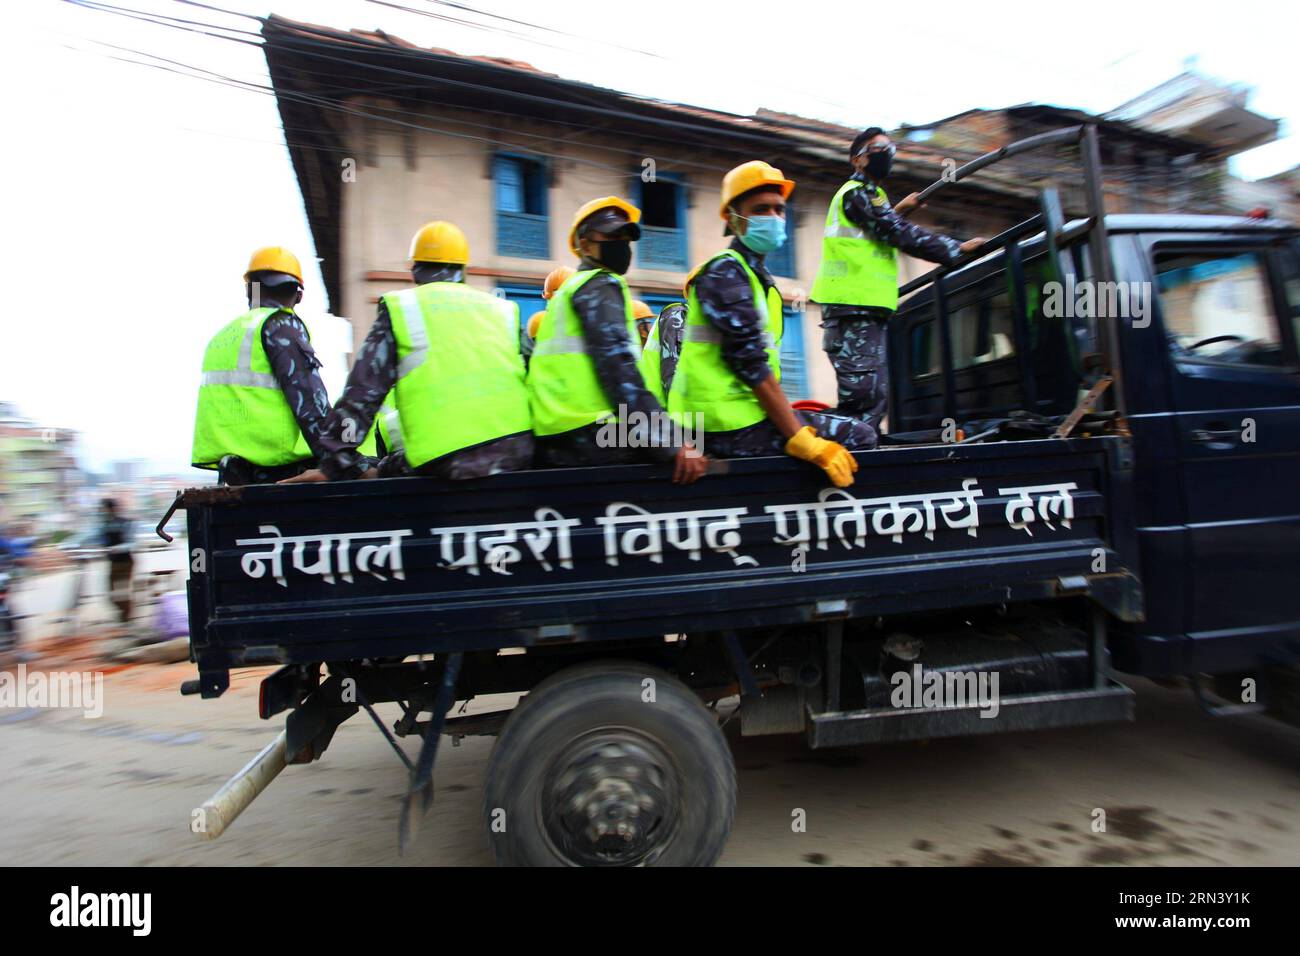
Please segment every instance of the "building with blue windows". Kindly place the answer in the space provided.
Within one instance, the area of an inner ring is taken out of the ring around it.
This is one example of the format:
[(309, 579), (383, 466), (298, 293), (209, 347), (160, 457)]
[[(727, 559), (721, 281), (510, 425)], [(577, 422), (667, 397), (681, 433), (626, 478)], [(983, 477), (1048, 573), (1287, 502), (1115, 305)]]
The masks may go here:
[[(827, 206), (848, 173), (846, 151), (857, 129), (766, 111), (740, 116), (620, 93), (541, 72), (520, 61), (415, 48), (386, 34), (316, 27), (272, 16), (264, 24), (265, 48), (289, 146), (315, 240), (332, 312), (351, 318), (356, 344), (366, 336), (379, 296), (410, 281), (406, 260), (410, 237), (422, 223), (435, 219), (452, 220), (468, 235), (471, 259), (468, 282), (518, 302), (521, 324), (542, 307), (541, 284), (552, 267), (577, 263), (567, 244), (573, 211), (593, 197), (621, 195), (642, 209), (642, 232), (627, 279), (635, 295), (657, 309), (680, 299), (690, 269), (727, 245), (717, 203), (724, 172), (746, 160), (765, 159), (798, 183), (789, 203), (787, 244), (767, 261), (787, 305), (781, 350), (784, 388), (791, 399), (835, 400), (835, 376), (821, 349), (820, 311), (806, 299), (818, 266)], [(902, 143), (890, 192), (897, 198), (938, 178), (942, 159), (931, 145)], [(1033, 196), (1019, 196), (992, 218), (985, 194), (944, 204), (965, 228), (990, 233), (1025, 216)], [(905, 260), (901, 277), (920, 274), (928, 265)], [(331, 82), (321, 89), (312, 80), (327, 66)]]

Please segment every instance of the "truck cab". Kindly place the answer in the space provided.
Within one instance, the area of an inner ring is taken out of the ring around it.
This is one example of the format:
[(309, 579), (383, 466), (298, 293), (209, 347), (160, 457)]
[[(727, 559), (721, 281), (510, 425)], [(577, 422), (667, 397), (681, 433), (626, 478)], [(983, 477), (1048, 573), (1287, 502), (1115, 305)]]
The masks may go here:
[(1104, 222), (1114, 279), (1103, 288), (1094, 277), (1088, 244), (1082, 236), (1055, 249), (1040, 233), (941, 277), (903, 302), (890, 332), (892, 442), (941, 428), (944, 422), (978, 423), (1010, 415), (1053, 417), (1068, 414), (1097, 374), (1103, 322), (1114, 322), (1122, 374), (1122, 402), (1134, 460), (1132, 509), (1138, 541), (1146, 620), (1120, 623), (1111, 633), (1111, 653), (1119, 670), (1155, 676), (1246, 671), (1271, 660), (1295, 658), (1300, 632), (1300, 428), (1300, 229), (1282, 221), (1182, 215), (1111, 215)]

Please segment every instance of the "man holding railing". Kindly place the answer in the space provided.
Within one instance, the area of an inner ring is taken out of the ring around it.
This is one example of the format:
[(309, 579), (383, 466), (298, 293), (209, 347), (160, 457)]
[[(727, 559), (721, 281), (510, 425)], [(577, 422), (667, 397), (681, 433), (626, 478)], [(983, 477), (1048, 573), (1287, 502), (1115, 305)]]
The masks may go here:
[(962, 242), (927, 230), (904, 218), (918, 205), (914, 193), (892, 208), (881, 184), (889, 174), (896, 148), (880, 127), (870, 127), (854, 138), (849, 154), (854, 173), (837, 191), (827, 211), (820, 266), (810, 296), (822, 307), (823, 346), (838, 376), (838, 412), (867, 422), (878, 433), (887, 408), (889, 382), (886, 349), (886, 325), (898, 305), (898, 251), (946, 266), (985, 243), (982, 237)]

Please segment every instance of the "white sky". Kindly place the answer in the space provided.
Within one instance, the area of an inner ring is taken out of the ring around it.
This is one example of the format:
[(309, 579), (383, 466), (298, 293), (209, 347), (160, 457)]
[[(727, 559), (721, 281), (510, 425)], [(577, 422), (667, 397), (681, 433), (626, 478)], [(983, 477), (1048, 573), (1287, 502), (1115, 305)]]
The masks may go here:
[[(342, 389), (346, 327), (328, 318), (312, 245), (273, 98), (107, 58), (132, 55), (99, 44), (116, 44), (261, 84), (269, 83), (261, 50), (48, 0), (6, 4), (0, 58), (7, 135), (0, 256), (10, 306), (0, 331), (0, 400), (11, 400), (43, 424), (80, 430), (85, 463), (98, 468), (115, 458), (145, 458), (156, 471), (185, 472), (188, 462), (197, 374), (204, 345), (215, 330), (245, 308), (241, 276), (252, 247), (279, 243), (299, 251), (309, 286), (300, 310), (311, 325), (333, 397)], [(491, 25), (479, 30), (363, 0), (279, 0), (272, 9), (285, 17), (344, 28), (379, 28), (422, 45), (522, 59), (550, 72), (638, 94), (745, 113), (764, 107), (861, 126), (927, 122), (968, 108), (1038, 102), (1104, 112), (1181, 71), (1190, 56), (1207, 75), (1252, 88), (1251, 109), (1283, 120), (1282, 140), (1238, 157), (1233, 171), (1251, 179), (1300, 164), (1300, 137), (1288, 135), (1300, 108), (1294, 49), (1300, 8), (1267, 0), (1161, 5), (1103, 0), (1078, 4), (937, 2), (880, 6), (825, 0), (750, 5), (676, 0), (582, 3), (571, 0), (462, 0), (466, 5), (561, 31), (552, 33), (479, 17), (427, 0), (394, 0), (406, 6)], [(123, 7), (256, 30), (255, 22), (165, 0), (114, 0)], [(259, 15), (269, 8), (246, 0), (212, 0), (212, 5)], [(757, 11), (753, 23), (740, 23), (738, 8)]]

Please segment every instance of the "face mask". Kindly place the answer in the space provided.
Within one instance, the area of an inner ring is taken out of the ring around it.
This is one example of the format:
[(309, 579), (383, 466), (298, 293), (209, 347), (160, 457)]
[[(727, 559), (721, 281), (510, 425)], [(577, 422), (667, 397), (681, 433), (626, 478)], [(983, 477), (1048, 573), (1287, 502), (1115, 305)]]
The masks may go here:
[(886, 152), (876, 152), (868, 155), (866, 163), (866, 169), (869, 175), (876, 181), (884, 180), (889, 174), (892, 167), (892, 156)]
[(761, 255), (767, 254), (781, 247), (786, 241), (785, 219), (775, 215), (764, 215), (747, 218), (748, 225), (745, 234), (739, 238), (748, 248)]
[(600, 251), (600, 262), (610, 270), (621, 275), (627, 272), (632, 259), (631, 240), (608, 240), (599, 243)]

